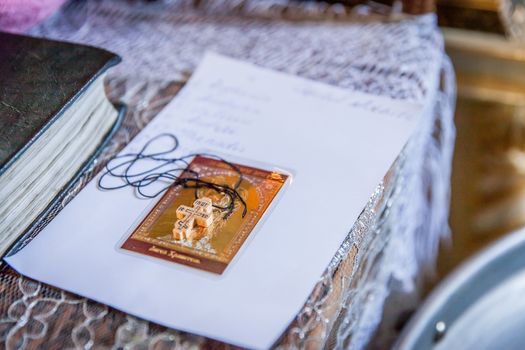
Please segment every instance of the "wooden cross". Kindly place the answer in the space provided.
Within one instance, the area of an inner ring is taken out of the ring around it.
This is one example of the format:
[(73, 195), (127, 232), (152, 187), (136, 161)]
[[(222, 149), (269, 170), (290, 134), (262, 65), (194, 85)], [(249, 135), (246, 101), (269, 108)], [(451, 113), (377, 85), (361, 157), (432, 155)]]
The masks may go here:
[(192, 241), (199, 240), (204, 234), (204, 230), (195, 230), (195, 226), (208, 227), (213, 223), (213, 211), (212, 200), (206, 197), (194, 200), (193, 207), (189, 207), (184, 205), (179, 206), (176, 211), (177, 220), (175, 223), (173, 230), (173, 236), (175, 240), (188, 240)]

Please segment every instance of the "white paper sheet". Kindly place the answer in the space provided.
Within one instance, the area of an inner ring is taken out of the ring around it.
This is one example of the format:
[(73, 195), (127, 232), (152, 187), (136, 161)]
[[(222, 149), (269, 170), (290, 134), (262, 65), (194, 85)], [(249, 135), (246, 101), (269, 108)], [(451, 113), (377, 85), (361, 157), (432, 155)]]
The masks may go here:
[(116, 246), (152, 204), (151, 200), (138, 199), (130, 188), (108, 191), (98, 189), (95, 180), (88, 184), (29, 245), (6, 261), (21, 274), (98, 301), (159, 324), (252, 348), (268, 348), (276, 341), (300, 309), (376, 187), (410, 136), (421, 113), (421, 106), (350, 91), (264, 69), (213, 54), (208, 54), (183, 90), (122, 152), (138, 151), (146, 141), (163, 132), (172, 132), (178, 136), (183, 146), (181, 154), (206, 149), (259, 162), (281, 166), (294, 171), (294, 178), (272, 211), (243, 246), (223, 275), (218, 276), (189, 267), (157, 262), (118, 251)]

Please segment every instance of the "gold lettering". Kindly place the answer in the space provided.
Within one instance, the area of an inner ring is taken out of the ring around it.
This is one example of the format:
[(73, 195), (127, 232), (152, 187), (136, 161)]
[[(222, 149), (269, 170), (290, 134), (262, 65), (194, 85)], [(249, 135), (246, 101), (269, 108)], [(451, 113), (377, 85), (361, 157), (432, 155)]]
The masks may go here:
[(192, 257), (180, 254), (174, 251), (170, 251), (169, 256), (169, 257), (173, 259), (175, 258), (187, 261), (198, 264), (200, 264), (200, 260)]
[(151, 246), (148, 250), (148, 251), (159, 254), (166, 255), (168, 254), (168, 251), (164, 249), (159, 248), (155, 246)]
[(148, 250), (148, 251), (159, 254), (168, 256), (169, 258), (174, 259), (178, 259), (198, 264), (202, 263), (199, 259), (184, 255), (172, 250), (161, 249), (161, 248), (155, 246), (151, 246)]

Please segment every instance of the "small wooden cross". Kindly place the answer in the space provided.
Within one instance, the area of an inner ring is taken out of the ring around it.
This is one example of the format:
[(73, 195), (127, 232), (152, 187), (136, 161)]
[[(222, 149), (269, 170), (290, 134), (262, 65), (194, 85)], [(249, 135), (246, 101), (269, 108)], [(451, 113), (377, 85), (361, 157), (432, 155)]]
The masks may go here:
[(204, 197), (194, 201), (192, 208), (184, 205), (179, 206), (176, 211), (177, 220), (175, 223), (173, 230), (173, 238), (176, 240), (188, 240), (192, 241), (199, 240), (204, 234), (204, 230), (196, 230), (194, 226), (209, 227), (213, 221), (213, 212), (212, 199)]

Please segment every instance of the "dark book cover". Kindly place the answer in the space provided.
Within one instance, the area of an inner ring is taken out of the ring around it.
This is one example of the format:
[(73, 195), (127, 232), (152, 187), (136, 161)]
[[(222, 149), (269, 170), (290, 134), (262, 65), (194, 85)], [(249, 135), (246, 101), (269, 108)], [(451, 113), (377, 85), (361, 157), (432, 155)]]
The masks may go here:
[[(89, 46), (5, 33), (0, 32), (0, 177), (23, 153), (61, 117), (67, 117), (66, 112), (86, 91), (107, 69), (120, 62), (120, 57), (108, 51)], [(7, 254), (12, 254), (20, 249), (39, 233), (40, 229), (45, 225), (45, 219), (60, 202), (100, 154), (119, 127), (126, 111), (125, 105), (120, 104), (115, 107), (118, 112), (118, 116), (112, 127), (103, 137), (92, 154), (85, 156), (85, 160), (72, 178), (67, 179), (66, 183), (50, 201), (47, 206), (24, 231), (10, 248)]]
[(88, 46), (4, 33), (0, 33), (0, 175), (64, 112), (85, 90), (95, 79), (107, 69), (121, 61), (118, 56), (108, 51)]

